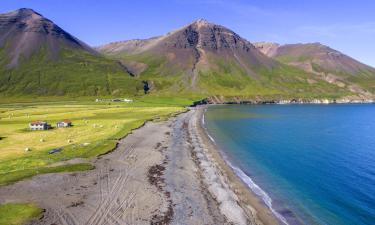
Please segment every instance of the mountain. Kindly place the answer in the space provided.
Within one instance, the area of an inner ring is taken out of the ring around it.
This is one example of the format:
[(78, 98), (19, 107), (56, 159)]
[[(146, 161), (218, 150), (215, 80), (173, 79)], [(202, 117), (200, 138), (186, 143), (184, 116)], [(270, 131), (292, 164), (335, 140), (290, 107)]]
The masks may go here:
[(161, 36), (143, 40), (140, 39), (110, 43), (97, 48), (98, 51), (110, 57), (118, 60), (135, 76), (147, 81), (153, 92), (174, 94), (174, 93), (229, 96), (239, 96), (253, 98), (258, 96), (274, 98), (279, 97), (307, 97), (305, 98), (328, 96), (333, 98), (352, 94), (349, 90), (329, 83), (320, 79), (315, 79), (314, 75), (298, 68), (283, 63), (267, 56), (248, 41), (229, 29), (209, 22), (203, 19), (199, 19), (181, 28)]
[(125, 93), (136, 93), (140, 87), (142, 90), (142, 84), (131, 77), (121, 64), (113, 60), (107, 59), (83, 42), (79, 40), (40, 14), (30, 9), (23, 8), (12, 12), (0, 14), (0, 95), (107, 95)]
[(159, 95), (170, 95), (202, 97), (214, 96), (222, 98), (252, 99), (313, 98), (340, 98), (348, 96), (355, 98), (372, 98), (374, 91), (374, 69), (358, 62), (328, 47), (316, 44), (302, 45), (253, 44), (226, 27), (208, 22), (202, 19), (197, 20), (181, 28), (161, 36), (143, 40), (139, 39), (111, 43), (94, 49), (62, 29), (50, 20), (30, 9), (21, 9), (0, 15), (0, 96), (54, 96), (58, 95), (79, 96), (111, 96), (134, 95), (148, 93)]
[(373, 95), (369, 92), (375, 93), (375, 69), (356, 60), (338, 51), (319, 43), (295, 44), (280, 45), (275, 43), (264, 43), (255, 43), (255, 46), (264, 54), (281, 62), (297, 67), (314, 74), (318, 77), (328, 82), (342, 87), (346, 87), (351, 91), (358, 94), (368, 96)]
[[(256, 77), (257, 75), (250, 67), (258, 65), (270, 68), (275, 65), (275, 62), (262, 54), (250, 43), (225, 27), (209, 23), (207, 20), (200, 19), (182, 28), (162, 36), (144, 40), (133, 40), (113, 43), (97, 48), (103, 53), (110, 55), (135, 55), (146, 58), (158, 58), (166, 64), (161, 68), (159, 68), (158, 72), (165, 75), (173, 75), (179, 73), (184, 73), (186, 81), (190, 80), (190, 87), (195, 89), (198, 74), (200, 70), (209, 69), (211, 65), (209, 61), (215, 58), (225, 60), (235, 60), (250, 75)], [(131, 70), (133, 65), (129, 65)], [(142, 71), (136, 72), (138, 74)]]

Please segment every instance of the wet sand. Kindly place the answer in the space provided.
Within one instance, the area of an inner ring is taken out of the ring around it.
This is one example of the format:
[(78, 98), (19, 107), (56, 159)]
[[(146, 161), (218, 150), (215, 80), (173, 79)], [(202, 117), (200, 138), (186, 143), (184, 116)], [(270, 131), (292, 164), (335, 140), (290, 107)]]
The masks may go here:
[(61, 224), (66, 225), (93, 224), (214, 224), (279, 224), (271, 212), (246, 186), (233, 172), (222, 158), (202, 127), (201, 120), (204, 107), (197, 107), (164, 122), (148, 122), (143, 127), (136, 130), (120, 141), (117, 148), (108, 154), (89, 160), (96, 168), (89, 171), (69, 173), (38, 175), (31, 179), (22, 181), (12, 185), (0, 188), (0, 203), (11, 202), (34, 202), (45, 210), (44, 217), (29, 224)]

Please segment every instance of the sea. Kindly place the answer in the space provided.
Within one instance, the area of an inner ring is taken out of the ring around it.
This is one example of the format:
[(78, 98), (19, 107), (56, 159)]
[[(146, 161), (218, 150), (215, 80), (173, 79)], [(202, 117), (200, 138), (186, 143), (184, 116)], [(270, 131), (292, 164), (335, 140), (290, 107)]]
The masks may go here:
[(375, 104), (361, 104), (295, 105), (223, 105), (209, 106), (206, 110), (202, 122), (209, 135), (231, 167), (247, 186), (262, 200), (266, 207), (270, 208), (281, 224), (327, 224), (332, 225), (347, 224), (360, 225), (375, 225)]

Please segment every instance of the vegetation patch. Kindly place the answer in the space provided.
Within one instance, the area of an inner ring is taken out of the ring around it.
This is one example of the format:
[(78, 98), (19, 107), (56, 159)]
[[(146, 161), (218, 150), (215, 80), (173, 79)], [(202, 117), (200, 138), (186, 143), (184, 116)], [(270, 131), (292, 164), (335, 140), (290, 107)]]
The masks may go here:
[(53, 167), (47, 167), (33, 168), (21, 170), (17, 170), (12, 172), (5, 173), (0, 175), (0, 186), (8, 185), (23, 179), (32, 177), (39, 174), (52, 173), (71, 172), (89, 170), (94, 168), (91, 164), (87, 163), (80, 163), (78, 164), (71, 164)]
[(0, 205), (0, 225), (20, 225), (24, 224), (28, 221), (39, 218), (42, 214), (43, 210), (39, 208), (33, 204), (10, 203), (9, 203), (7, 204)]

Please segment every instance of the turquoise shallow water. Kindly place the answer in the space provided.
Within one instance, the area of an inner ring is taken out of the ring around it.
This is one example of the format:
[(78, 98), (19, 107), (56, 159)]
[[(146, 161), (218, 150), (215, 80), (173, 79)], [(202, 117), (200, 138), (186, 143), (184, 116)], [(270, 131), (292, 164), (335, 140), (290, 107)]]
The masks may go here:
[(210, 106), (205, 115), (204, 121), (209, 133), (227, 158), (238, 174), (274, 211), (279, 218), (291, 224), (375, 224), (375, 105), (229, 105), (225, 106)]

